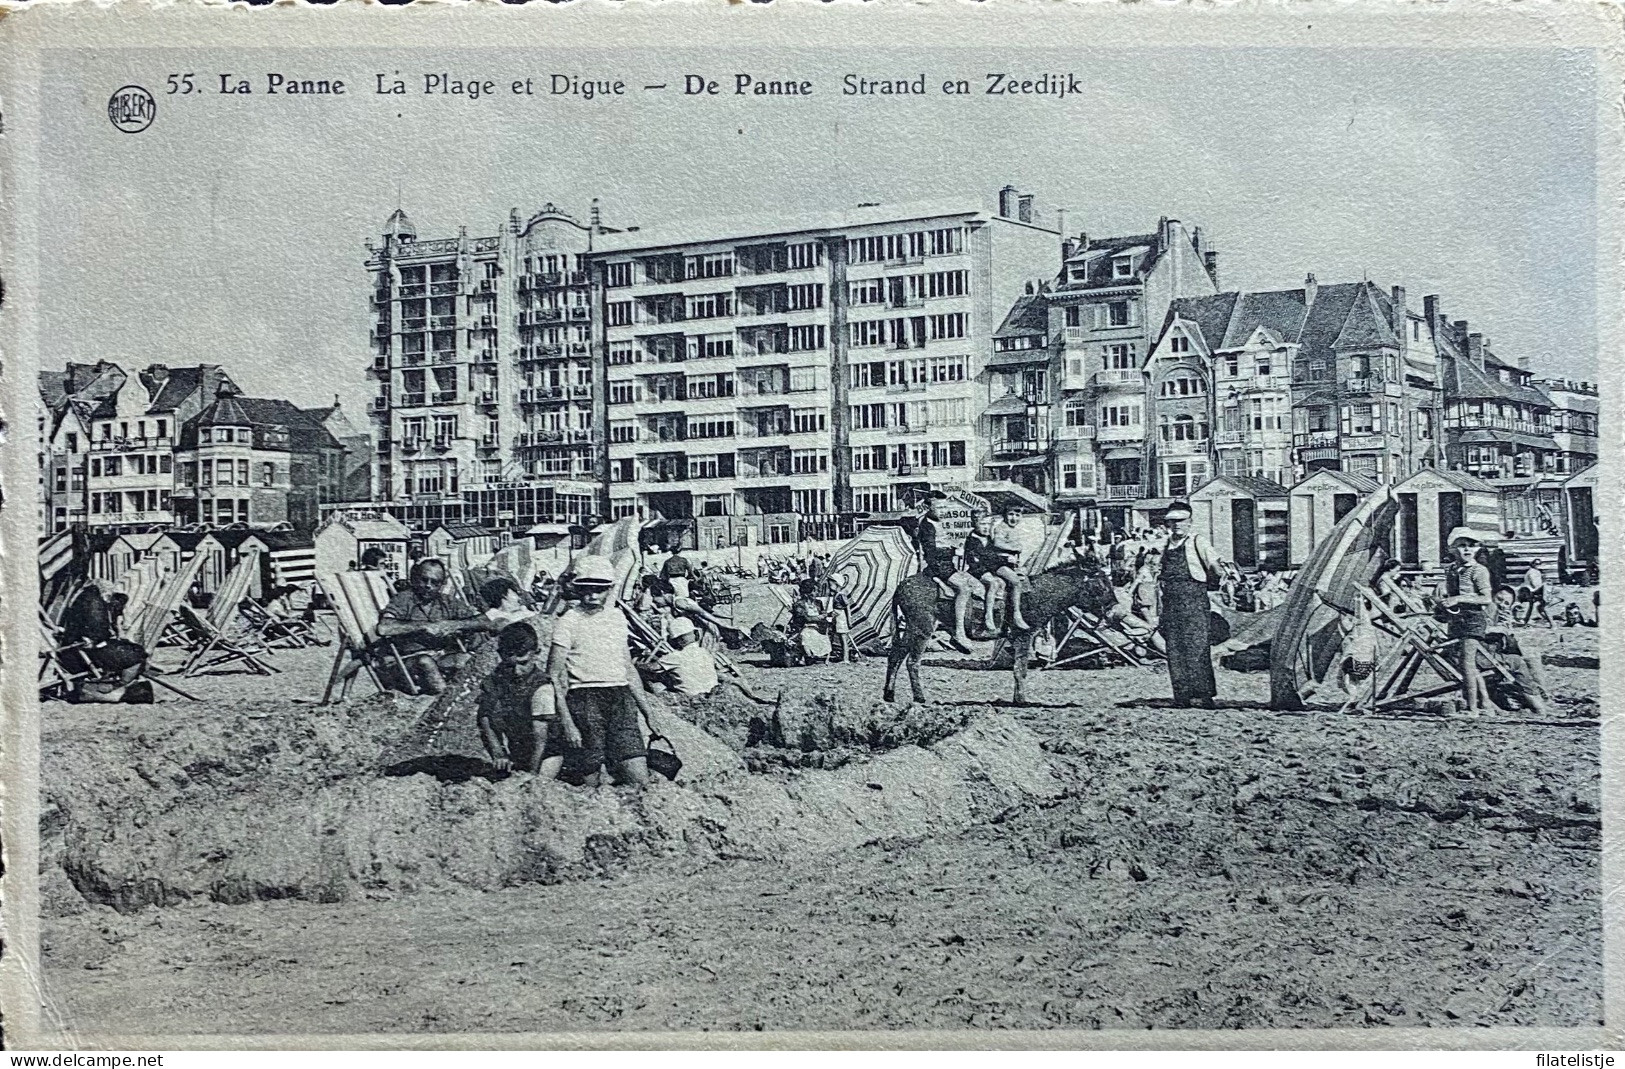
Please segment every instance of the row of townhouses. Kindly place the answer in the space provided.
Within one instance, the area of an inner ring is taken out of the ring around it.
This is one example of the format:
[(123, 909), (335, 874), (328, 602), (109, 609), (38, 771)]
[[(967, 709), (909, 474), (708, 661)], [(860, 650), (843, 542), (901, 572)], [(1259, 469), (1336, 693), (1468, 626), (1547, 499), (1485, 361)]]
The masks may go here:
[(370, 500), (371, 436), (350, 421), (340, 405), (306, 411), (285, 400), (246, 397), (218, 364), (175, 367), (154, 363), (132, 377), (116, 363), (69, 363), (64, 370), (40, 372), (38, 508), (41, 532), (57, 532), (78, 524), (94, 529), (145, 529), (199, 524), (215, 528), (239, 523), (263, 528), (286, 524), (306, 533), (315, 527), (323, 503)]
[(523, 223), (516, 210), (497, 236), (421, 239), (400, 210), (370, 253), (378, 497), (418, 528), (456, 518), (503, 525), (630, 515), (692, 521), (708, 544), (795, 538), (832, 529), (838, 516), (895, 514), (930, 486), (963, 485), (1090, 509), (1119, 527), (1152, 520), (1166, 503), (1221, 474), (1291, 484), (1325, 468), (1392, 483), (1430, 466), (1472, 473), (1505, 491), (1509, 523), (1534, 523), (1519, 495), (1595, 460), (1597, 395), (1592, 384), (1536, 380), (1526, 361), (1504, 362), (1467, 322), (1447, 319), (1434, 295), (1414, 310), (1403, 289), (1361, 280), (1265, 292), (1221, 291), (1217, 256), (1200, 229), (1163, 218), (1150, 233), (1121, 236), (1073, 235), (1039, 213), (1031, 195), (1006, 186), (991, 203), (868, 204), (819, 215), (688, 221), (652, 229), (605, 227), (595, 202), (586, 224), (550, 204)]
[(309, 527), (323, 504), (371, 498), (421, 532), (448, 521), (508, 527), (632, 516), (679, 521), (705, 546), (823, 536), (903, 510), (930, 487), (967, 486), (990, 495), (1073, 508), (1123, 529), (1154, 521), (1169, 502), (1222, 475), (1284, 488), (1326, 469), (1364, 485), (1400, 481), (1427, 467), (1462, 472), (1495, 486), (1509, 527), (1535, 531), (1540, 495), (1597, 458), (1597, 392), (1590, 383), (1537, 379), (1524, 358), (1503, 360), (1468, 322), (1448, 319), (1436, 295), (1413, 307), (1404, 288), (1359, 280), (1256, 293), (1221, 289), (1218, 255), (1201, 230), (1164, 217), (1146, 234), (1078, 235), (1038, 211), (1032, 195), (1007, 186), (992, 199), (857, 207), (820, 214), (677, 222), (657, 228), (604, 226), (595, 200), (585, 223), (550, 203), (526, 221), (516, 209), (494, 236), (421, 237), (403, 210), (394, 211), (366, 258), (370, 307), (371, 432), (357, 429), (339, 407), (302, 411), (285, 402), (244, 398), (220, 367), (148, 368), (131, 383), (114, 364), (78, 365), (42, 377), (41, 509), (45, 526), (284, 521)]

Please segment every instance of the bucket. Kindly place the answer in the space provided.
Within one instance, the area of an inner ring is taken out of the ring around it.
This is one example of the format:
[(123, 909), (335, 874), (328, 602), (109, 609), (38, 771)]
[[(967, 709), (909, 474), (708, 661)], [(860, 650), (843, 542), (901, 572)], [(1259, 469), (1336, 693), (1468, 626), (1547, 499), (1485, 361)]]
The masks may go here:
[[(676, 752), (674, 744), (664, 736), (657, 734), (651, 734), (646, 755), (647, 768), (673, 781), (682, 767), (682, 761)], [(665, 749), (657, 748), (657, 743), (664, 743)]]

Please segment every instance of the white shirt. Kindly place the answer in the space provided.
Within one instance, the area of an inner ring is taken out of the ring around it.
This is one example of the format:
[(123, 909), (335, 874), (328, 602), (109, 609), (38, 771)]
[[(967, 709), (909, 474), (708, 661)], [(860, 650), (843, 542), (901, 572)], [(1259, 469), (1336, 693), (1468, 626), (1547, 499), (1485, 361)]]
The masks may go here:
[(552, 646), (565, 652), (569, 688), (628, 686), (628, 622), (619, 606), (605, 606), (592, 612), (577, 606), (569, 609), (555, 621), (552, 637)]
[(696, 641), (680, 650), (673, 650), (661, 656), (659, 660), (660, 665), (672, 674), (675, 692), (684, 695), (706, 695), (718, 686), (719, 680), (713, 655)]

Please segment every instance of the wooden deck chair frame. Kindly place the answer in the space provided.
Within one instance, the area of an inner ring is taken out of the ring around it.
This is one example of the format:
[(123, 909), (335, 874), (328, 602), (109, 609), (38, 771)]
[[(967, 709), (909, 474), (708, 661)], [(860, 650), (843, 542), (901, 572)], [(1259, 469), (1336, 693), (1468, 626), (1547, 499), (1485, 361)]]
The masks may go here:
[[(340, 701), (347, 699), (355, 677), (364, 671), (379, 693), (389, 692), (377, 670), (381, 661), (397, 672), (407, 694), (417, 696), (419, 690), (402, 655), (392, 641), (378, 638), (375, 629), (378, 614), (387, 603), (392, 593), (386, 578), (376, 573), (344, 572), (319, 581), (335, 613), (339, 633), (333, 662), (320, 704), (329, 705), (337, 688)], [(358, 612), (369, 614), (364, 619)]]
[[(1378, 662), (1373, 672), (1371, 683), (1364, 693), (1350, 696), (1339, 711), (1374, 713), (1461, 690), (1463, 682), (1459, 668), (1444, 654), (1460, 640), (1445, 638), (1433, 618), (1419, 613), (1399, 614), (1369, 586), (1360, 586), (1357, 593), (1372, 612), (1372, 624), (1397, 642)], [(1508, 683), (1514, 680), (1511, 671), (1494, 652), (1481, 647), (1480, 660), (1488, 662), (1489, 670)], [(1439, 677), (1439, 683), (1416, 688), (1416, 680), (1425, 667)], [(1404, 601), (1408, 608), (1419, 605), (1407, 596)]]
[(130, 637), (151, 654), (169, 637), (185, 637), (173, 620), (178, 608), (205, 561), (202, 554), (195, 554), (179, 570), (171, 575), (166, 583), (149, 598), (146, 608), (140, 617), (132, 623), (128, 631)]
[[(1125, 642), (1132, 642), (1130, 636), (1106, 622), (1098, 620), (1074, 606), (1067, 611), (1067, 629), (1056, 644), (1056, 658), (1036, 670), (1056, 669), (1084, 663), (1097, 657), (1103, 658), (1103, 663), (1118, 662), (1125, 666), (1144, 667), (1148, 662), (1134, 653), (1132, 649), (1110, 642), (1105, 632), (1112, 631), (1123, 636)], [(1068, 655), (1067, 646), (1076, 641), (1086, 641), (1090, 644), (1088, 649)]]
[(260, 641), (269, 649), (297, 649), (319, 644), (310, 625), (301, 620), (287, 620), (274, 616), (267, 608), (246, 599), (240, 606), (242, 617)]
[[(42, 700), (48, 691), (61, 687), (61, 696), (65, 697), (74, 686), (85, 679), (97, 680), (105, 678), (105, 673), (91, 661), (83, 643), (62, 644), (60, 640), (61, 628), (51, 621), (42, 606), (39, 611), (41, 650), (40, 648), (39, 692)], [(197, 701), (194, 696), (164, 679), (149, 662), (140, 677), (189, 701)], [(70, 655), (78, 662), (78, 668), (67, 662)]]
[(256, 674), (269, 675), (278, 670), (258, 658), (265, 652), (264, 647), (252, 648), (230, 637), (189, 605), (180, 605), (177, 610), (183, 626), (196, 646), (182, 670), (183, 675), (190, 677), (209, 669), (240, 662)]

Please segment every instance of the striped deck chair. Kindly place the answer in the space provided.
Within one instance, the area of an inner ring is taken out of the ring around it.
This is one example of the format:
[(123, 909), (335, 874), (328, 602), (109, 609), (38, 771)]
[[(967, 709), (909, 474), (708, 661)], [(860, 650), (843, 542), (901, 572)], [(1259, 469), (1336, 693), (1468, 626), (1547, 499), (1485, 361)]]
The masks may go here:
[(330, 704), (336, 687), (341, 701), (346, 699), (355, 676), (364, 671), (380, 693), (387, 692), (378, 671), (381, 664), (402, 681), (407, 693), (415, 695), (418, 691), (404, 660), (393, 643), (379, 638), (376, 630), (380, 614), (395, 592), (388, 578), (379, 572), (336, 572), (317, 579), (332, 606), (339, 626), (340, 638), (321, 704)]
[(265, 651), (265, 646), (231, 637), (214, 625), (206, 615), (200, 613), (189, 605), (181, 604), (177, 610), (180, 627), (194, 648), (181, 673), (190, 676), (230, 664), (241, 663), (256, 675), (271, 675), (276, 669), (259, 658)]
[(149, 597), (146, 607), (137, 619), (130, 620), (127, 615), (126, 635), (145, 649), (150, 655), (177, 624), (175, 619), (178, 607), (182, 604), (189, 589), (204, 564), (204, 556), (196, 553), (179, 571), (169, 577), (158, 590)]
[(206, 614), (201, 614), (184, 603), (178, 607), (179, 618), (191, 651), (183, 671), (186, 676), (194, 675), (208, 668), (215, 668), (239, 662), (257, 674), (269, 674), (276, 670), (260, 659), (268, 650), (241, 618), (240, 607), (259, 568), (259, 554), (255, 550), (241, 555), (222, 583)]

